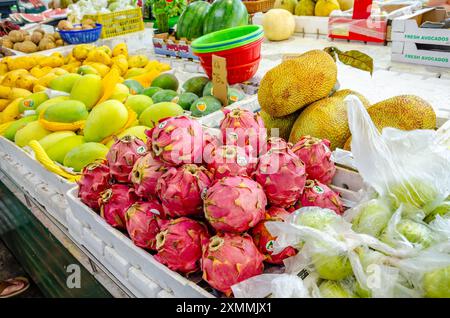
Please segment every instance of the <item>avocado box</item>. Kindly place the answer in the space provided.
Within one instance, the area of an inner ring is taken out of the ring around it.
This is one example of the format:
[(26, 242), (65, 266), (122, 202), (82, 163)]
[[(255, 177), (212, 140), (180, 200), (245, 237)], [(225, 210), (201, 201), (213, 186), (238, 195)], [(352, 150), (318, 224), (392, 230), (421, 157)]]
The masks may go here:
[(450, 29), (445, 27), (445, 21), (448, 17), (446, 10), (442, 8), (426, 8), (413, 14), (395, 19), (392, 24), (392, 31), (391, 35), (392, 41), (392, 53), (391, 60), (396, 61), (442, 67), (450, 67)]
[(198, 60), (198, 57), (193, 54), (191, 46), (191, 42), (185, 39), (176, 40), (174, 36), (167, 33), (163, 33), (159, 34), (155, 34), (153, 38), (152, 38), (155, 54), (174, 57), (193, 60)]

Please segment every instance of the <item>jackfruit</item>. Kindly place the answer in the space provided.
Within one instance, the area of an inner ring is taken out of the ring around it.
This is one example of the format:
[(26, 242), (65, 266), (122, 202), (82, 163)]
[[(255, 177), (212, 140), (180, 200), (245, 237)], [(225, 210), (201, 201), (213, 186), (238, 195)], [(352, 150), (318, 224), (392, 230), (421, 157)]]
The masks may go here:
[(315, 16), (319, 16), (326, 17), (330, 15), (332, 11), (336, 10), (340, 10), (339, 2), (336, 0), (318, 0), (315, 6)]
[(327, 97), (313, 103), (303, 110), (295, 122), (290, 135), (289, 141), (294, 144), (304, 135), (309, 135), (321, 139), (328, 139), (331, 143), (332, 151), (336, 148), (342, 148), (351, 134), (348, 124), (347, 113), (347, 106), (344, 101), (345, 97), (341, 97)]
[(325, 52), (320, 50), (313, 50), (303, 54), (297, 58), (288, 60), (273, 68), (267, 72), (261, 81), (258, 96), (258, 100), (262, 109), (270, 115), (276, 117), (282, 117), (293, 113), (309, 104), (328, 96), (332, 90), (337, 80), (337, 67), (332, 57)]
[(343, 90), (339, 90), (332, 94), (331, 97), (340, 97), (344, 99), (345, 97), (349, 95), (353, 95), (357, 96), (365, 107), (366, 109), (370, 107), (371, 105), (369, 101), (366, 97), (359, 93), (355, 91), (348, 89), (341, 89)]
[[(273, 137), (272, 134), (272, 129), (278, 129), (278, 136), (286, 140), (288, 140), (292, 128), (295, 122), (299, 115), (300, 111), (294, 113), (286, 116), (280, 117), (275, 117), (271, 116), (264, 111), (261, 111), (260, 114), (264, 122), (269, 137)], [(275, 135), (275, 131), (274, 132)]]
[(312, 0), (300, 0), (298, 4), (296, 5), (295, 10), (295, 15), (300, 16), (314, 16), (315, 2)]

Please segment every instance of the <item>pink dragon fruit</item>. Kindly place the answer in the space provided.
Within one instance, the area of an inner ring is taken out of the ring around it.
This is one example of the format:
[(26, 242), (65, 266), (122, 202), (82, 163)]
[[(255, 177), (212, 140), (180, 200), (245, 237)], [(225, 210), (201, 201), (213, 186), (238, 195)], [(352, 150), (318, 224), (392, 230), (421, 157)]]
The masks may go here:
[(102, 192), (100, 200), (99, 198), (100, 211), (100, 215), (105, 219), (107, 223), (116, 228), (121, 229), (125, 229), (125, 214), (129, 207), (138, 200), (138, 198), (133, 188), (131, 188), (127, 185), (119, 184), (113, 184), (110, 188)]
[(152, 153), (147, 153), (144, 157), (140, 157), (136, 162), (130, 175), (130, 179), (134, 186), (137, 195), (143, 198), (152, 198), (156, 197), (156, 188), (158, 179), (168, 170), (164, 165), (163, 162), (158, 159), (153, 158)]
[(120, 139), (116, 139), (115, 143), (111, 147), (106, 157), (110, 168), (111, 175), (117, 182), (124, 183), (129, 183), (129, 176), (137, 159), (143, 156), (147, 153), (147, 148), (145, 143), (141, 140), (133, 136), (127, 135)]
[(151, 250), (156, 251), (156, 235), (160, 232), (160, 228), (170, 221), (167, 220), (163, 220), (164, 214), (161, 204), (156, 201), (147, 202), (139, 201), (130, 206), (125, 214), (126, 228), (130, 237), (136, 246)]
[(304, 191), (300, 200), (301, 206), (315, 206), (323, 208), (327, 208), (334, 211), (338, 214), (343, 214), (344, 210), (343, 206), (338, 193), (335, 192), (326, 185), (321, 183), (316, 180), (307, 180)]
[(297, 250), (293, 247), (289, 246), (284, 249), (278, 254), (272, 254), (273, 248), (273, 244), (277, 237), (274, 237), (270, 234), (264, 224), (268, 221), (283, 221), (290, 213), (284, 209), (279, 207), (271, 206), (266, 213), (266, 219), (257, 224), (252, 230), (252, 236), (255, 244), (258, 248), (261, 253), (265, 256), (265, 261), (269, 263), (274, 264), (282, 265), (284, 259), (293, 256), (297, 254)]
[(225, 233), (213, 236), (203, 250), (202, 263), (203, 279), (214, 288), (222, 292), (229, 297), (232, 293), (231, 286), (256, 275), (262, 274), (264, 267), (263, 262), (264, 258), (255, 245), (250, 235), (246, 234), (241, 235), (237, 234)]
[(159, 179), (157, 185), (157, 193), (162, 203), (165, 212), (169, 217), (190, 216), (201, 215), (203, 202), (202, 195), (206, 188), (210, 186), (212, 178), (211, 173), (206, 170), (203, 166), (198, 166), (194, 164), (186, 164), (178, 168), (172, 167), (163, 175)]
[(258, 165), (254, 175), (257, 182), (262, 185), (270, 204), (286, 208), (293, 205), (300, 197), (304, 187), (306, 179), (305, 168), (301, 160), (288, 148), (282, 145), (277, 145), (277, 148), (273, 147), (265, 154), (260, 157)]
[(224, 144), (233, 145), (237, 145), (240, 147), (250, 146), (254, 150), (252, 154), (253, 158), (257, 156), (265, 146), (266, 143), (267, 133), (264, 123), (259, 113), (253, 113), (247, 110), (237, 108), (230, 111), (226, 111), (223, 119), (220, 124), (220, 128)]
[(146, 131), (146, 133), (149, 138), (151, 146), (155, 156), (164, 162), (169, 165), (176, 166), (187, 163), (202, 163), (203, 135), (203, 131), (199, 122), (185, 116), (179, 116), (177, 117), (172, 117), (159, 122), (159, 124), (150, 130)]
[(221, 179), (216, 182), (207, 190), (204, 202), (204, 210), (206, 218), (214, 229), (218, 231), (231, 232), (243, 232), (254, 226), (264, 218), (267, 201), (266, 196), (262, 188), (259, 184), (248, 177), (236, 176), (234, 177), (226, 177)]
[(169, 222), (162, 227), (160, 232), (156, 237), (156, 247), (158, 252), (155, 259), (161, 263), (166, 265), (172, 270), (187, 274), (200, 270), (200, 263), (203, 245), (207, 244), (210, 236), (206, 227), (203, 223), (184, 217), (180, 217)]
[(110, 170), (107, 164), (103, 161), (96, 161), (96, 162), (89, 164), (83, 169), (81, 178), (78, 182), (79, 188), (78, 196), (81, 200), (81, 201), (94, 210), (97, 211), (101, 208), (98, 202), (100, 198), (100, 194), (105, 190), (110, 187)]
[(324, 184), (330, 184), (334, 176), (336, 169), (334, 164), (331, 160), (330, 142), (325, 139), (321, 140), (310, 136), (304, 136), (293, 146), (292, 151), (304, 162), (308, 178), (317, 180)]
[(283, 138), (279, 137), (270, 137), (267, 141), (267, 151), (268, 151), (273, 148), (291, 148), (292, 146), (292, 144), (285, 141)]
[(251, 176), (254, 171), (256, 167), (256, 163), (252, 162), (248, 154), (245, 149), (234, 145), (225, 145), (214, 149), (212, 153), (212, 161), (208, 165), (208, 170), (212, 172), (215, 180), (219, 180), (224, 177), (229, 176)]

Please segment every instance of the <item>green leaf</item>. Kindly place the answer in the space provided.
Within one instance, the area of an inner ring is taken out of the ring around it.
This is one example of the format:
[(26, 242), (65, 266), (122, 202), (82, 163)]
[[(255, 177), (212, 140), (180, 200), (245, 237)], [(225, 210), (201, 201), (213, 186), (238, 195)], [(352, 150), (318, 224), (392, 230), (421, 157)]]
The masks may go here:
[(337, 48), (331, 47), (328, 47), (324, 48), (324, 51), (330, 55), (336, 63), (336, 53), (335, 49)]
[(349, 50), (351, 51), (346, 51), (344, 52), (338, 51), (337, 54), (340, 61), (345, 64), (362, 70), (367, 71), (372, 75), (373, 71), (373, 59), (369, 56), (364, 53), (361, 52), (356, 50)]

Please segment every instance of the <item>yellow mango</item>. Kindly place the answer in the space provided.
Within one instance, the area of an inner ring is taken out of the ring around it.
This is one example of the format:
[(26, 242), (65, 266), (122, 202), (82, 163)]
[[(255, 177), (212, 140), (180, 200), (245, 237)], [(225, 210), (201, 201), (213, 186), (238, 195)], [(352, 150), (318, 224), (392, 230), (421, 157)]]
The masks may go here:
[(4, 99), (8, 99), (11, 93), (11, 87), (6, 86), (2, 85), (0, 85), (0, 98)]
[(66, 65), (63, 65), (61, 68), (65, 70), (69, 73), (77, 73), (78, 68), (80, 67), (81, 63), (80, 61), (75, 61), (77, 62), (73, 62)]
[(20, 75), (16, 81), (16, 87), (25, 89), (31, 91), (36, 83), (37, 83), (37, 78), (29, 74), (25, 75)]
[(0, 75), (5, 75), (9, 70), (8, 65), (4, 63), (0, 63)]
[(19, 147), (23, 147), (27, 145), (32, 140), (39, 140), (52, 133), (52, 132), (46, 129), (37, 121), (34, 121), (29, 123), (24, 127), (18, 130), (15, 135), (15, 142)]
[(117, 66), (120, 71), (121, 75), (124, 75), (128, 70), (128, 61), (125, 55), (119, 55), (112, 58), (113, 66)]
[(98, 48), (98, 49), (103, 51), (110, 57), (112, 57), (112, 51), (108, 46), (104, 45), (99, 47)]
[(22, 69), (29, 70), (35, 66), (36, 64), (36, 60), (34, 57), (30, 56), (22, 56), (7, 61), (6, 63), (7, 63), (9, 70), (15, 70)]
[(107, 66), (101, 63), (95, 62), (89, 62), (88, 66), (89, 65), (92, 66), (98, 73), (101, 77), (104, 77), (109, 71), (111, 69)]
[(33, 88), (33, 93), (40, 92), (46, 90), (46, 87), (42, 86), (43, 85), (36, 84)]
[(0, 84), (6, 86), (10, 87), (14, 87), (16, 82), (20, 75), (24, 75), (28, 74), (28, 71), (24, 69), (17, 69), (19, 70), (14, 70), (7, 73), (2, 80)]
[(94, 46), (87, 44), (82, 44), (75, 46), (72, 52), (73, 57), (80, 61), (86, 59), (90, 51), (94, 49)]
[(50, 56), (43, 58), (39, 63), (39, 65), (42, 67), (46, 67), (46, 66), (54, 68), (57, 68), (63, 65), (64, 65), (64, 58), (57, 56)]
[(129, 68), (140, 68), (145, 67), (149, 60), (148, 60), (147, 56), (143, 55), (136, 55), (132, 56), (129, 56), (128, 59)]
[(44, 75), (45, 75), (40, 66), (36, 66), (32, 68), (29, 72), (31, 75), (37, 78), (39, 78), (43, 76)]
[(128, 56), (128, 49), (126, 44), (124, 43), (119, 43), (113, 48), (112, 52), (112, 56), (116, 57), (117, 56), (122, 55), (126, 57)]
[(127, 98), (129, 95), (129, 88), (125, 85), (121, 83), (117, 83), (119, 84), (116, 84), (113, 92), (109, 99), (114, 99), (119, 101), (123, 103)]
[(142, 68), (130, 68), (126, 73), (124, 76), (126, 80), (127, 79), (140, 75), (144, 74), (148, 72), (146, 69)]
[(58, 77), (59, 76), (55, 74), (51, 72), (47, 74), (38, 79), (38, 80), (36, 84), (41, 86), (48, 87), (49, 87), (50, 82), (54, 79)]
[(100, 76), (92, 74), (88, 74), (83, 76), (75, 82), (73, 86), (71, 91), (70, 98), (76, 100), (83, 102), (89, 111), (97, 102), (101, 98), (103, 91), (102, 84), (102, 80)]
[(13, 87), (11, 90), (9, 97), (9, 99), (14, 100), (12, 99), (22, 98), (26, 97), (32, 94), (31, 91), (25, 89)]
[(6, 106), (2, 113), (2, 123), (3, 123), (15, 120), (19, 115), (19, 104), (23, 98), (16, 98)]
[(96, 62), (104, 64), (109, 66), (111, 63), (111, 58), (105, 51), (98, 49), (94, 49), (88, 53), (88, 55), (86, 59), (87, 62)]
[(0, 112), (2, 111), (9, 105), (10, 101), (9, 99), (2, 99), (4, 98), (0, 99)]

